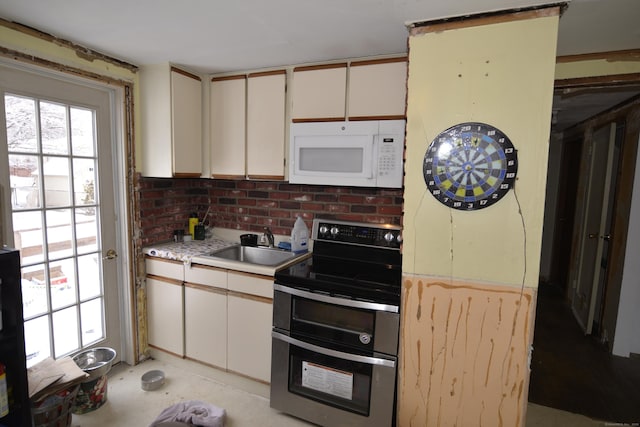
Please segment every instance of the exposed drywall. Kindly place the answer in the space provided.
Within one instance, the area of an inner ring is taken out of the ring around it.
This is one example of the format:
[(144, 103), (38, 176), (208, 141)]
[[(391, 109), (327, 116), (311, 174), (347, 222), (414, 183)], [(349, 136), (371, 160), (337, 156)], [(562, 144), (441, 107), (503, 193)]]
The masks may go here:
[(457, 282), (444, 282), (440, 279), (405, 275), (403, 281), (402, 335), (405, 343), (401, 354), (399, 396), (401, 404), (398, 421), (400, 426), (480, 425), (495, 426), (523, 426), (528, 392), (529, 360), (533, 334), (536, 290), (529, 288), (522, 289)]

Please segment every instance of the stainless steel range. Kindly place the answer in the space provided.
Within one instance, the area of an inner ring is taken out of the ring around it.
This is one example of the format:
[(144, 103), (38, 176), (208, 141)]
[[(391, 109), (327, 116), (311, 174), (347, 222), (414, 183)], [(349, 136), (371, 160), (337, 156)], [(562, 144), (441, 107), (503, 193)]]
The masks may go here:
[(272, 345), (271, 407), (322, 426), (391, 426), (395, 424), (395, 412), (401, 278), (400, 226), (371, 224), (315, 219), (313, 225), (312, 236), (314, 240), (313, 256), (275, 274)]

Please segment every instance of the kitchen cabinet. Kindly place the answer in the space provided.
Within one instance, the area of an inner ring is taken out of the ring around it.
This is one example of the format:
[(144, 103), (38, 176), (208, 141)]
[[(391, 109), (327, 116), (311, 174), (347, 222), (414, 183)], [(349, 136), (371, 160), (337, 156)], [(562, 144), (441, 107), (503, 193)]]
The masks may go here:
[(351, 62), (349, 69), (349, 80), (347, 100), (349, 120), (359, 120), (404, 119), (406, 114), (406, 95), (407, 57)]
[(294, 68), (292, 90), (292, 122), (300, 122), (356, 120), (405, 119), (406, 95), (407, 57), (402, 57), (388, 58), (346, 63), (299, 67)]
[(200, 77), (167, 64), (140, 66), (140, 91), (142, 154), (142, 175), (152, 177), (200, 177), (202, 173), (202, 85)]
[(312, 66), (295, 67), (293, 71), (292, 94), (292, 122), (316, 121), (345, 121), (347, 70), (347, 63), (339, 63), (337, 64), (327, 64)]
[(148, 341), (150, 346), (166, 351), (181, 357), (184, 356), (184, 272), (183, 263), (174, 261), (151, 259), (145, 259), (146, 274), (147, 317), (148, 331)]
[(210, 124), (211, 128), (210, 155), (211, 174), (212, 178), (231, 179), (257, 179), (284, 180), (285, 138), (286, 70), (277, 70), (246, 75), (216, 77), (212, 78), (210, 88)]
[(197, 266), (185, 267), (185, 357), (192, 359), (214, 366), (225, 369), (227, 365), (227, 274), (226, 270), (203, 266)]
[(246, 75), (213, 78), (210, 82), (210, 162), (211, 174), (212, 178), (231, 179), (243, 179), (245, 175), (246, 131)]
[(271, 380), (271, 341), (273, 278), (244, 273), (229, 272), (228, 280), (229, 292), (227, 304), (228, 312), (228, 359), (227, 364), (228, 370), (267, 382)]
[(248, 74), (247, 86), (247, 178), (253, 179), (284, 180), (285, 154), (285, 131), (286, 121), (285, 116), (286, 70)]
[(184, 354), (184, 321), (183, 300), (184, 286), (180, 282), (147, 276), (147, 304), (149, 308), (148, 313), (148, 335), (149, 345), (169, 352), (182, 357)]

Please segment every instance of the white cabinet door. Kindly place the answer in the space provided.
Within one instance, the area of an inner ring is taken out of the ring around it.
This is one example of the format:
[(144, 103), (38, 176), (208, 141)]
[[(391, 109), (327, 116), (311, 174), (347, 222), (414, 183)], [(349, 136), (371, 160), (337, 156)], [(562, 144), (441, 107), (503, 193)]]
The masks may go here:
[(183, 297), (184, 287), (181, 282), (166, 280), (160, 278), (147, 276), (146, 281), (148, 328), (148, 340), (150, 345), (182, 357), (184, 354), (184, 322)]
[(252, 179), (284, 180), (285, 139), (285, 108), (286, 70), (249, 74), (247, 88), (247, 176)]
[(185, 175), (190, 176), (194, 174), (201, 175), (202, 169), (202, 83), (200, 78), (173, 67), (171, 71), (171, 93), (173, 154), (173, 173), (176, 178)]
[(217, 367), (226, 368), (227, 364), (227, 298), (226, 291), (211, 287), (185, 283), (185, 356)]
[(210, 87), (210, 160), (211, 174), (213, 178), (242, 179), (245, 175), (246, 131), (246, 75), (213, 78)]
[(153, 177), (200, 177), (202, 172), (202, 85), (199, 77), (171, 66), (166, 64), (142, 66), (139, 73), (140, 87), (142, 175)]
[(298, 67), (294, 68), (292, 90), (292, 118), (293, 122), (302, 121), (345, 120), (347, 69), (347, 63), (340, 64), (329, 64), (320, 66)]
[(382, 60), (351, 62), (349, 72), (348, 105), (348, 115), (350, 120), (357, 119), (401, 119), (405, 118), (406, 99), (407, 57)]
[(229, 293), (228, 299), (228, 353), (227, 366), (228, 370), (266, 382), (270, 382), (271, 376), (271, 340), (272, 304), (270, 300), (256, 297), (247, 297)]

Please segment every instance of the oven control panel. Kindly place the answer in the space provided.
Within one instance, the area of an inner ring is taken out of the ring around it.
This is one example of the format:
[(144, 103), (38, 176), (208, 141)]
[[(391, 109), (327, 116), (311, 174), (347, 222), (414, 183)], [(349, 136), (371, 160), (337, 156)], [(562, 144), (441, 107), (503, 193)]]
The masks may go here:
[(399, 249), (402, 242), (401, 226), (386, 224), (362, 223), (331, 220), (314, 219), (313, 225), (312, 236), (315, 240), (327, 241), (383, 248), (395, 249)]

